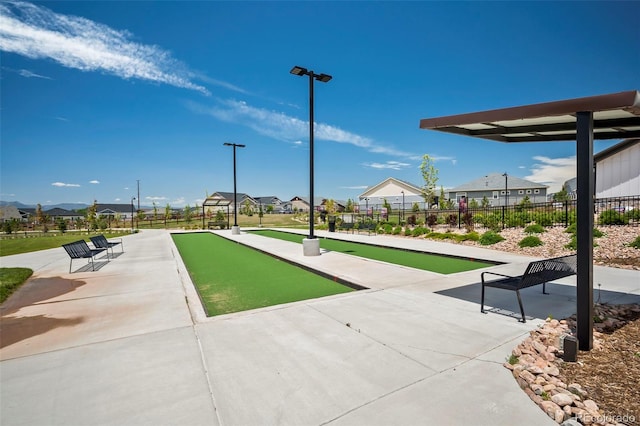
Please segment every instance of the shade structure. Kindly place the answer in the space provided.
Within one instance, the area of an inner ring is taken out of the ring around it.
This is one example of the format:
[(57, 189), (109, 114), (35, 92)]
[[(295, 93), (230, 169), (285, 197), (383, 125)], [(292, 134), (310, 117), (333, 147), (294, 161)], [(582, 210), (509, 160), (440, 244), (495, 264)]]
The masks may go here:
[(420, 120), (420, 128), (509, 143), (566, 141), (576, 140), (577, 176), (577, 313), (577, 336), (581, 350), (591, 350), (593, 345), (593, 242), (592, 238), (595, 184), (593, 152), (593, 139), (624, 139), (640, 136), (640, 93), (636, 90), (623, 92), (543, 103), (424, 119)]

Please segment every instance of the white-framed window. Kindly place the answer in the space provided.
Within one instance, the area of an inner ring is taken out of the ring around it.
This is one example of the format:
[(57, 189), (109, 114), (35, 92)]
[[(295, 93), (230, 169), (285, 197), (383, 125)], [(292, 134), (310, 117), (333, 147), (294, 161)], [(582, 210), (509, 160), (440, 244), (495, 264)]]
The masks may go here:
[[(501, 195), (505, 195), (505, 191), (503, 189), (500, 193)], [(507, 190), (506, 193), (508, 195), (510, 195), (511, 190)], [(496, 198), (495, 196), (494, 198)]]
[(524, 190), (518, 190), (518, 194), (520, 195), (524, 194)]
[(526, 189), (526, 194), (531, 194), (532, 192), (532, 190), (528, 189), (527, 191)]
[(540, 190), (538, 189), (534, 189), (534, 194), (540, 194)]
[[(500, 194), (498, 191), (493, 191), (492, 198), (494, 199), (498, 199)], [(504, 194), (504, 191), (503, 192)]]

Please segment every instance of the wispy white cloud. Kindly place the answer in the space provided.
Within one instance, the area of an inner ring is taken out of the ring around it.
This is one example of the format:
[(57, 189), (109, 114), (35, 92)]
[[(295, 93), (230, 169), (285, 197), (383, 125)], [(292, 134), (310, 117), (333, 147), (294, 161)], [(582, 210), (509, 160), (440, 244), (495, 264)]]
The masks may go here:
[[(192, 102), (187, 104), (191, 110), (198, 113), (210, 115), (220, 120), (244, 125), (263, 135), (279, 140), (292, 141), (296, 144), (301, 144), (300, 139), (308, 135), (309, 129), (308, 121), (289, 116), (284, 113), (251, 106), (245, 102), (229, 99), (219, 101), (218, 105), (211, 107), (207, 107)], [(381, 144), (368, 137), (359, 135), (324, 123), (314, 123), (315, 139), (348, 144), (364, 149), (370, 152), (390, 155), (407, 158), (422, 158), (416, 154), (398, 150), (391, 146)]]
[(358, 185), (354, 186), (343, 186), (339, 188), (344, 189), (354, 189), (352, 190), (359, 189), (365, 189), (369, 187), (368, 185)]
[(561, 158), (552, 158), (541, 156), (535, 156), (533, 159), (537, 162), (530, 167), (531, 174), (523, 178), (525, 179), (544, 184), (549, 186), (548, 192), (552, 193), (560, 191), (564, 182), (576, 176), (576, 156)]
[(167, 200), (167, 197), (161, 196), (148, 196), (144, 199), (151, 201), (162, 201)]
[(395, 161), (388, 161), (384, 163), (376, 163), (378, 162), (370, 163), (362, 163), (363, 166), (376, 169), (381, 169), (402, 170), (408, 168), (411, 164)]
[(88, 182), (91, 184), (99, 184), (101, 183), (97, 180), (92, 180)]
[(25, 69), (18, 70), (20, 75), (26, 78), (35, 78), (48, 79), (50, 80), (51, 78), (46, 76), (40, 75)]
[(82, 185), (77, 184), (73, 184), (60, 182), (55, 182), (51, 184), (52, 186), (61, 187), (79, 187)]
[(191, 81), (193, 74), (179, 61), (173, 58), (169, 52), (156, 46), (142, 44), (131, 41), (132, 35), (126, 31), (119, 31), (102, 24), (80, 17), (55, 13), (47, 8), (24, 2), (0, 3), (0, 50), (16, 53), (34, 59), (51, 59), (66, 67), (77, 69), (83, 71), (101, 71), (124, 79), (135, 78), (193, 90), (209, 95), (206, 88)]

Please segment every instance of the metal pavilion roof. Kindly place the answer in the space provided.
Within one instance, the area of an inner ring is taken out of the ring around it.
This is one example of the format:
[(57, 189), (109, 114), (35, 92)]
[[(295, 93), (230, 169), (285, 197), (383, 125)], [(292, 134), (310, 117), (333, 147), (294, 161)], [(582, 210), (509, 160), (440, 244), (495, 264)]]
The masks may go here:
[(593, 135), (595, 139), (622, 139), (640, 136), (640, 94), (637, 90), (618, 93), (522, 106), (420, 120), (420, 128), (452, 133), (503, 142), (528, 142), (576, 140), (576, 112), (593, 112)]

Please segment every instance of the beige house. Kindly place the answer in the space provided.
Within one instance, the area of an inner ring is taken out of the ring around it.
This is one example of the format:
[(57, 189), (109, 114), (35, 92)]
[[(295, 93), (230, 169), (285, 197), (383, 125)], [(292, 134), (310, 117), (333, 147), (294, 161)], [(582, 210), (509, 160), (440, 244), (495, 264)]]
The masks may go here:
[(402, 208), (404, 205), (404, 210), (410, 210), (416, 202), (423, 210), (425, 202), (420, 187), (404, 181), (391, 177), (373, 186), (369, 187), (366, 191), (359, 195), (359, 210), (364, 213), (368, 209), (371, 211), (378, 211), (386, 201), (391, 205), (393, 209)]

